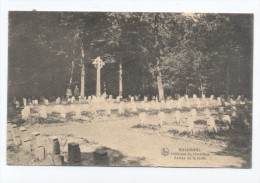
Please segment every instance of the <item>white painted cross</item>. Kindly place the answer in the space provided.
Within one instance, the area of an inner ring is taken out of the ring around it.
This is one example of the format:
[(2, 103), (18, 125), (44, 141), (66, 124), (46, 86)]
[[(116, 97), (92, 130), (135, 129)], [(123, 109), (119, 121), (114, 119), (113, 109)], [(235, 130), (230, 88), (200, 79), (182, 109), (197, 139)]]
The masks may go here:
[(100, 98), (101, 94), (100, 78), (100, 72), (101, 68), (106, 64), (100, 59), (102, 58), (98, 57), (92, 62), (97, 69), (97, 74), (96, 89), (96, 97), (99, 98)]

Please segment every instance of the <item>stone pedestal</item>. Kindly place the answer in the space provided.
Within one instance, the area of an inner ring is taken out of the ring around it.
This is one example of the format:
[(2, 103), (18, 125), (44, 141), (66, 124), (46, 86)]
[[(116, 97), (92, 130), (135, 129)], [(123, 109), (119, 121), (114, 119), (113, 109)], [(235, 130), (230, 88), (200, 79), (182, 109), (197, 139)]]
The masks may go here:
[(108, 150), (97, 149), (94, 153), (94, 159), (95, 165), (104, 166), (108, 166), (109, 164), (109, 155), (107, 151)]
[(70, 163), (70, 165), (80, 165), (81, 161), (81, 154), (79, 144), (74, 142), (72, 142), (68, 144), (68, 159)]
[(45, 148), (41, 146), (42, 147), (38, 147), (34, 149), (34, 154), (35, 158), (36, 158), (40, 161), (46, 160), (45, 159)]

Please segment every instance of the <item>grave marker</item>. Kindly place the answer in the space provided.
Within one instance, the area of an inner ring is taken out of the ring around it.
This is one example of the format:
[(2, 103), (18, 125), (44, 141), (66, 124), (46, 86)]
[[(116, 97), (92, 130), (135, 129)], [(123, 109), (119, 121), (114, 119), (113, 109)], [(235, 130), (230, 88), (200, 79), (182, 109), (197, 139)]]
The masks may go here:
[(68, 143), (68, 159), (70, 163), (70, 165), (82, 165), (81, 162), (81, 154), (79, 144), (74, 142), (70, 142), (72, 143)]
[(145, 115), (147, 114), (143, 112), (139, 114), (139, 121), (142, 123), (146, 122), (147, 116)]
[(96, 97), (99, 98), (100, 98), (101, 94), (101, 90), (100, 81), (101, 83), (100, 78), (100, 74), (101, 68), (106, 64), (100, 59), (102, 58), (98, 57), (91, 63), (97, 68), (97, 73), (96, 88)]
[(119, 105), (118, 113), (120, 114), (124, 114), (125, 112), (124, 107), (124, 103), (122, 102), (120, 102)]
[(175, 118), (177, 123), (180, 124), (181, 115), (180, 111), (176, 111), (175, 114)]
[(197, 114), (197, 113), (196, 109), (191, 109), (190, 114), (191, 116), (196, 118)]
[(166, 120), (165, 113), (161, 111), (161, 112), (158, 113), (158, 117), (159, 123), (163, 123), (167, 121)]
[(216, 126), (214, 117), (211, 117), (207, 119), (207, 124), (209, 128), (209, 130), (213, 130), (213, 132), (217, 132), (218, 131)]

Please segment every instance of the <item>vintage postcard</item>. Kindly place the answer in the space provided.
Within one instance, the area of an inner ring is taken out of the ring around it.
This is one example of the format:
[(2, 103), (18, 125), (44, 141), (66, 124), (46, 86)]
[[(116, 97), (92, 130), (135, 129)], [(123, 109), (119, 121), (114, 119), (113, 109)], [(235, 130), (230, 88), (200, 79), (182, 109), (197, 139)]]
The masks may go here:
[(254, 14), (191, 13), (183, 12), (178, 13), (148, 12), (47, 12), (35, 11), (8, 11), (8, 110), (7, 133), (7, 165), (35, 165), (129, 167), (179, 167), (252, 168), (252, 128), (253, 43), (253, 32)]

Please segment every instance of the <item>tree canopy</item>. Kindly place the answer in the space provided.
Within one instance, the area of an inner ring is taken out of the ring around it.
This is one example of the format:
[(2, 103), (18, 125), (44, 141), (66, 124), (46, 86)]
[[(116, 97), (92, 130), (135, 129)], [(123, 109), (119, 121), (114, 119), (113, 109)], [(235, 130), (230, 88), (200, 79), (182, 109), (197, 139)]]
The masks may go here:
[(158, 95), (158, 88), (160, 93), (160, 87), (165, 95), (202, 93), (219, 95), (224, 94), (244, 95), (251, 97), (252, 93), (253, 33), (253, 14), (211, 14), (189, 13), (143, 13), (139, 12), (125, 13), (103, 12), (9, 12), (9, 77), (8, 82), (9, 96), (64, 96), (68, 85), (79, 85), (82, 65), (84, 65), (85, 75), (85, 95), (95, 95), (96, 69), (91, 63), (98, 55), (106, 63), (101, 72), (102, 90), (115, 96), (119, 94), (119, 64), (122, 64), (123, 96), (132, 95)]

